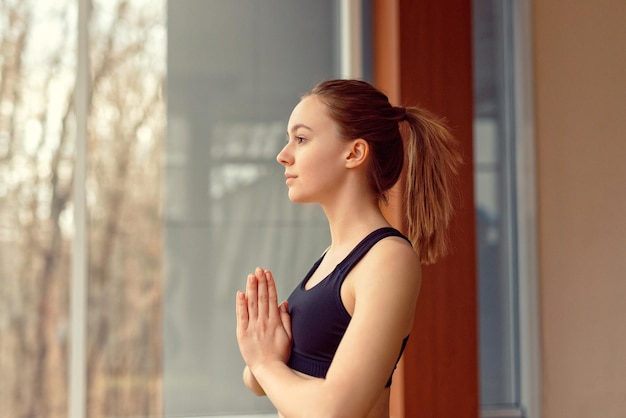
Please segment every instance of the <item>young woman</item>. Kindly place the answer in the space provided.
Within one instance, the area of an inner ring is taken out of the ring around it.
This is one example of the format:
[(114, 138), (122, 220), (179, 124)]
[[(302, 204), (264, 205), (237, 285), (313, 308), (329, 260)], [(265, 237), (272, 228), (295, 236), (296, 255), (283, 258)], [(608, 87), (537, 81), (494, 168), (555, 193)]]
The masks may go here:
[[(322, 206), (330, 227), (331, 245), (285, 302), (279, 304), (274, 279), (270, 271), (260, 268), (248, 276), (245, 292), (236, 292), (237, 342), (245, 362), (244, 383), (254, 394), (267, 395), (282, 417), (359, 417), (388, 418), (391, 377), (409, 336), (421, 282), (421, 264), (433, 262), (446, 252), (445, 230), (452, 214), (451, 187), (461, 158), (455, 142), (442, 121), (420, 108), (392, 106), (385, 95), (366, 82), (355, 80), (331, 80), (320, 83), (304, 96), (292, 112), (288, 125), (288, 142), (276, 158), (284, 168), (290, 201), (299, 203), (314, 202)], [(400, 178), (404, 166), (406, 186), (402, 192), (408, 238), (391, 227), (381, 211), (390, 189)]]

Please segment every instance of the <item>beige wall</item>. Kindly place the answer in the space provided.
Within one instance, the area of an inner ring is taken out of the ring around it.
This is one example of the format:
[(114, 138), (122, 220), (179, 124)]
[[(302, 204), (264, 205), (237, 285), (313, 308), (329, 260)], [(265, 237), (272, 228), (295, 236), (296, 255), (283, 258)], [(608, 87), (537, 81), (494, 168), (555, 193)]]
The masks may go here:
[(626, 417), (626, 0), (536, 0), (533, 4), (533, 32), (539, 227), (539, 262), (542, 333), (543, 418), (622, 418)]

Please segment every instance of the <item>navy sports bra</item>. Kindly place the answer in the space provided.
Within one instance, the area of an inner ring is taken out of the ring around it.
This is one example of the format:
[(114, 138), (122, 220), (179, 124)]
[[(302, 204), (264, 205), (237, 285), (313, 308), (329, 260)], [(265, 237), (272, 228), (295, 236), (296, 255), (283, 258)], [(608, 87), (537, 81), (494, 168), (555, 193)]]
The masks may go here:
[[(293, 342), (291, 355), (288, 364), (290, 368), (311, 376), (324, 378), (329, 368), (341, 340), (349, 324), (351, 317), (343, 304), (340, 293), (341, 287), (348, 273), (377, 242), (386, 237), (393, 236), (398, 236), (410, 241), (396, 229), (385, 227), (374, 231), (364, 238), (329, 275), (313, 287), (308, 290), (304, 287), (323, 259), (324, 255), (319, 258), (296, 289), (291, 294), (288, 299), (289, 312), (291, 316)], [(402, 354), (408, 340), (408, 335), (403, 341), (398, 360)], [(391, 376), (387, 382), (386, 387), (391, 386)]]

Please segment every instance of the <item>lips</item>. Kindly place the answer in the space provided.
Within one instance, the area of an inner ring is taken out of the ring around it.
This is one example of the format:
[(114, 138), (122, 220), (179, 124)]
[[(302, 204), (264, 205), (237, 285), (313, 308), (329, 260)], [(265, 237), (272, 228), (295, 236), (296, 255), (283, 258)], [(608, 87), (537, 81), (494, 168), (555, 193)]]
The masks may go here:
[(294, 180), (297, 176), (293, 175), (294, 174), (285, 173), (286, 182), (287, 184), (291, 182), (290, 181)]

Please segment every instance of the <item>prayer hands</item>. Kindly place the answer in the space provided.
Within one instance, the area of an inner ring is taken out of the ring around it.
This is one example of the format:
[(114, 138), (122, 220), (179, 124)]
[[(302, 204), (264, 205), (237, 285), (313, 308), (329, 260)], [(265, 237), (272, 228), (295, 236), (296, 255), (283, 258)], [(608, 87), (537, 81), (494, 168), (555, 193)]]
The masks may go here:
[(286, 301), (278, 305), (276, 286), (271, 272), (258, 267), (253, 274), (249, 274), (247, 279), (246, 292), (238, 291), (236, 296), (237, 338), (240, 350), (245, 363), (250, 366), (267, 361), (278, 360), (286, 364), (290, 355), (292, 338), (291, 329), (291, 323)]

